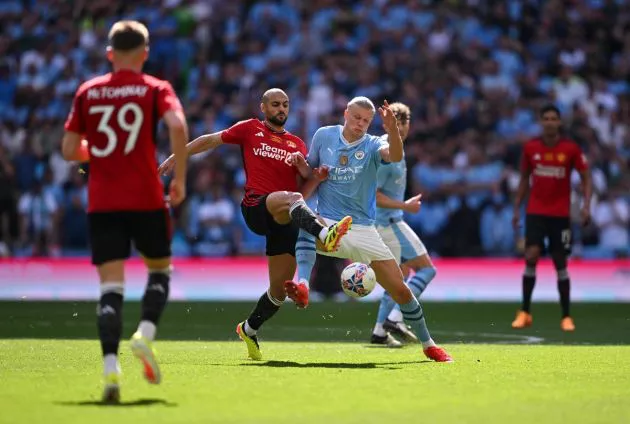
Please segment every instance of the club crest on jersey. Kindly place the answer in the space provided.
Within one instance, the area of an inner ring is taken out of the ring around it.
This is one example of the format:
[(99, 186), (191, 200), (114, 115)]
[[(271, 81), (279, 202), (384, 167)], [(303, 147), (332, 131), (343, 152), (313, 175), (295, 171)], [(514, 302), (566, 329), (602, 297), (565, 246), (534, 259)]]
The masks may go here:
[(566, 158), (565, 154), (561, 153), (560, 152), (557, 156), (557, 158), (558, 162), (563, 163), (564, 163), (564, 162)]
[(361, 160), (365, 157), (365, 153), (362, 151), (356, 151), (354, 155), (357, 160)]
[(339, 164), (342, 166), (344, 166), (348, 164), (348, 156), (344, 155), (341, 155), (339, 159)]
[(287, 146), (292, 147), (290, 148), (295, 148), (298, 146), (295, 143), (289, 140), (286, 141)]

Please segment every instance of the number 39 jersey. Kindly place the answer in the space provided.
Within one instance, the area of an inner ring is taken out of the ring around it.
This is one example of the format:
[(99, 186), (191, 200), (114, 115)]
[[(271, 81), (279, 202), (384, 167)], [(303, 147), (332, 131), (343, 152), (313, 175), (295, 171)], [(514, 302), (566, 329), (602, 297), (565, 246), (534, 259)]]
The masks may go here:
[(160, 119), (168, 110), (180, 110), (182, 106), (169, 82), (125, 69), (91, 79), (80, 86), (75, 95), (70, 113), (65, 124), (66, 131), (78, 133), (88, 141), (90, 157), (90, 169), (88, 183), (88, 212), (157, 210), (165, 207), (163, 187), (157, 171), (155, 132)]

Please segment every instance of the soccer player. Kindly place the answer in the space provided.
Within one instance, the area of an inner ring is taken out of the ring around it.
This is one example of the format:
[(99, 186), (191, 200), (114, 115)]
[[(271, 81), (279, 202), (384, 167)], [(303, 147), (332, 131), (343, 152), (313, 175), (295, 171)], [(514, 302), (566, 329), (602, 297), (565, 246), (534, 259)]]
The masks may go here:
[(131, 338), (131, 349), (143, 364), (145, 377), (149, 383), (160, 384), (161, 376), (152, 346), (158, 324), (168, 299), (171, 264), (171, 229), (169, 211), (163, 195), (163, 187), (156, 168), (154, 132), (159, 119), (163, 119), (168, 127), (173, 153), (178, 159), (174, 177), (170, 186), (170, 201), (172, 205), (179, 205), (185, 197), (187, 123), (180, 102), (170, 84), (141, 72), (149, 53), (149, 33), (144, 25), (136, 21), (118, 21), (110, 29), (107, 56), (113, 67), (113, 72), (91, 79), (80, 86), (75, 95), (72, 108), (65, 124), (62, 153), (66, 160), (90, 161), (88, 214), (92, 261), (97, 268), (100, 279), (100, 298), (97, 310), (97, 326), (103, 354), (105, 384), (102, 401), (118, 402), (120, 398), (118, 349), (122, 331), (122, 309), (124, 289), (124, 262), (130, 255), (132, 241), (141, 254), (150, 274), (142, 301), (141, 319), (137, 331)]
[(347, 258), (370, 265), (375, 272), (377, 280), (400, 307), (404, 318), (421, 342), (426, 356), (438, 362), (449, 362), (453, 359), (432, 340), (427, 327), (421, 305), (407, 286), (395, 257), (383, 241), (375, 227), (377, 180), (377, 171), (385, 162), (400, 162), (403, 158), (403, 145), (396, 117), (387, 102), (378, 109), (390, 144), (381, 138), (366, 133), (375, 113), (375, 107), (367, 97), (356, 97), (349, 102), (344, 113), (345, 122), (343, 126), (331, 126), (320, 128), (314, 135), (308, 157), (311, 167), (327, 167), (329, 176), (317, 187), (318, 203), (318, 212), (328, 225), (332, 225), (346, 215), (352, 215), (354, 224), (351, 231), (342, 239), (336, 252), (321, 252), (321, 254), (336, 257)]
[[(395, 162), (379, 167), (377, 175), (378, 183), (378, 190), (376, 196), (376, 228), (384, 242), (394, 255), (396, 260), (401, 265), (404, 277), (409, 274), (409, 270), (414, 270), (414, 275), (407, 279), (407, 284), (418, 301), (420, 296), (435, 276), (436, 271), (424, 245), (417, 235), (403, 220), (403, 211), (414, 213), (419, 212), (421, 195), (417, 195), (404, 201), (407, 175), (406, 163), (404, 159), (399, 162)], [(399, 336), (404, 340), (410, 342), (417, 342), (417, 338), (402, 321), (402, 314), (389, 294), (385, 292), (381, 300), (375, 326), (371, 338), (371, 343), (382, 344), (392, 347), (398, 347), (402, 345), (388, 333), (390, 332)], [(401, 103), (394, 103), (389, 106), (397, 119), (398, 127), (401, 139), (405, 141), (409, 132), (411, 115), (409, 107)]]
[(527, 142), (524, 146), (521, 163), (520, 181), (514, 205), (513, 223), (516, 229), (520, 220), (520, 205), (529, 191), (525, 223), (525, 270), (522, 280), (522, 309), (518, 312), (511, 326), (517, 330), (532, 325), (531, 300), (536, 278), (536, 266), (539, 258), (545, 250), (545, 238), (548, 242), (548, 249), (557, 273), (557, 283), (562, 311), (561, 330), (566, 331), (575, 331), (575, 326), (570, 314), (570, 281), (567, 269), (567, 259), (571, 249), (571, 234), (569, 213), (571, 192), (570, 183), (571, 172), (574, 168), (580, 173), (585, 199), (580, 213), (584, 224), (590, 221), (590, 204), (592, 192), (592, 182), (586, 158), (576, 143), (560, 134), (561, 122), (560, 111), (554, 106), (546, 106), (539, 112), (543, 131), (541, 136)]
[[(265, 120), (251, 119), (239, 122), (228, 129), (211, 134), (203, 135), (187, 144), (188, 155), (193, 155), (216, 147), (224, 143), (240, 145), (246, 174), (245, 194), (241, 204), (241, 211), (249, 228), (255, 233), (266, 237), (266, 253), (268, 260), (270, 287), (262, 296), (248, 318), (237, 325), (237, 334), (246, 344), (250, 358), (256, 360), (263, 359), (256, 333), (261, 326), (279, 310), (287, 295), (301, 308), (308, 306), (308, 290), (301, 286), (289, 293), (285, 292), (285, 282), (292, 282), (296, 267), (295, 246), (299, 227), (321, 242), (325, 250), (335, 251), (343, 237), (351, 227), (352, 219), (349, 215), (329, 226), (323, 225), (307, 205), (298, 190), (300, 183), (297, 178), (307, 179), (314, 178), (313, 171), (305, 161), (306, 146), (300, 138), (286, 131), (284, 127), (289, 111), (289, 99), (284, 91), (274, 88), (263, 93), (260, 108)], [(178, 160), (172, 155), (160, 167), (160, 173), (168, 173)]]

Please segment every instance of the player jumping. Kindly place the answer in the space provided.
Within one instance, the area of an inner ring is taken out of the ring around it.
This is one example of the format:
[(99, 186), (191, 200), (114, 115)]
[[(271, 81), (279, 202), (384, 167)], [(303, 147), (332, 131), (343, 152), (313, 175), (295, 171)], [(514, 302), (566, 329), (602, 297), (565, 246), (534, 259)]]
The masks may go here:
[[(377, 176), (378, 182), (376, 218), (377, 230), (384, 242), (394, 255), (395, 259), (400, 263), (404, 277), (408, 275), (410, 270), (414, 270), (414, 275), (409, 277), (406, 283), (416, 298), (420, 301), (420, 296), (435, 276), (436, 270), (423, 243), (417, 235), (403, 220), (403, 211), (416, 214), (420, 208), (421, 195), (417, 195), (405, 201), (404, 196), (406, 188), (407, 172), (405, 158), (403, 160), (379, 167)], [(388, 332), (398, 335), (408, 342), (418, 342), (415, 334), (404, 324), (402, 314), (389, 294), (385, 291), (380, 303), (375, 326), (371, 338), (371, 343), (378, 344), (384, 344), (390, 347), (398, 347), (402, 344), (390, 336)], [(390, 108), (396, 117), (401, 138), (404, 143), (408, 135), (410, 126), (410, 108), (402, 103), (392, 103)]]
[(405, 283), (399, 266), (391, 251), (384, 243), (375, 226), (377, 182), (377, 172), (384, 162), (400, 162), (403, 158), (403, 145), (396, 118), (386, 101), (379, 111), (390, 144), (382, 138), (367, 134), (367, 130), (374, 117), (375, 109), (371, 101), (364, 97), (356, 97), (349, 102), (344, 113), (344, 126), (332, 126), (320, 128), (314, 135), (308, 157), (309, 164), (313, 167), (327, 167), (329, 176), (317, 187), (318, 211), (327, 224), (332, 225), (346, 214), (352, 215), (354, 220), (353, 228), (341, 241), (337, 252), (319, 252), (324, 255), (349, 259), (371, 265), (376, 275), (377, 280), (400, 307), (404, 318), (421, 342), (426, 356), (438, 362), (449, 362), (453, 359), (431, 339), (421, 305)]
[(522, 307), (512, 324), (512, 328), (519, 329), (532, 325), (532, 316), (530, 312), (531, 300), (536, 278), (536, 266), (539, 258), (544, 251), (545, 239), (557, 273), (557, 283), (562, 311), (561, 330), (566, 331), (575, 331), (575, 326), (570, 314), (570, 282), (567, 267), (567, 259), (571, 249), (571, 234), (569, 213), (571, 192), (570, 179), (572, 170), (576, 169), (580, 173), (584, 195), (584, 202), (580, 214), (585, 225), (590, 221), (590, 204), (592, 192), (592, 182), (586, 158), (577, 144), (571, 140), (560, 135), (561, 119), (560, 111), (554, 106), (546, 106), (541, 110), (540, 115), (543, 132), (542, 136), (525, 143), (521, 163), (521, 175), (514, 207), (513, 223), (515, 228), (519, 225), (521, 204), (529, 191), (525, 224), (525, 270), (522, 281)]
[(75, 95), (72, 108), (65, 125), (62, 152), (66, 160), (90, 161), (88, 184), (89, 199), (88, 210), (89, 232), (93, 264), (97, 266), (100, 279), (100, 298), (97, 311), (97, 323), (104, 361), (104, 402), (112, 403), (120, 400), (118, 351), (122, 330), (122, 311), (124, 288), (124, 262), (130, 255), (132, 241), (142, 255), (149, 272), (148, 281), (142, 301), (141, 322), (131, 340), (131, 350), (143, 363), (145, 379), (154, 384), (160, 383), (161, 375), (152, 346), (157, 326), (168, 299), (171, 267), (171, 227), (168, 206), (164, 200), (162, 184), (156, 168), (154, 131), (160, 118), (166, 122), (177, 166), (170, 187), (170, 203), (176, 207), (185, 197), (187, 123), (180, 102), (170, 84), (141, 72), (149, 53), (149, 36), (147, 28), (137, 21), (118, 21), (110, 30), (107, 57), (113, 66), (113, 72), (91, 79), (80, 86)]
[[(265, 117), (264, 121), (251, 119), (239, 122), (228, 129), (196, 138), (187, 145), (188, 156), (215, 148), (224, 143), (240, 145), (246, 174), (245, 195), (241, 205), (241, 211), (249, 228), (254, 232), (266, 236), (266, 253), (268, 260), (270, 287), (260, 298), (256, 306), (247, 319), (237, 325), (237, 334), (247, 345), (249, 357), (256, 360), (263, 359), (256, 334), (261, 326), (277, 312), (287, 296), (284, 284), (292, 279), (296, 270), (295, 247), (299, 227), (320, 241), (326, 250), (335, 251), (343, 237), (351, 227), (352, 219), (349, 215), (329, 226), (323, 225), (307, 205), (298, 190), (298, 177), (308, 179), (312, 177), (312, 170), (305, 160), (306, 146), (300, 138), (286, 131), (284, 127), (289, 111), (289, 99), (284, 91), (276, 88), (265, 92), (262, 97), (260, 108)], [(290, 297), (300, 307), (308, 306), (308, 289), (290, 293)], [(160, 167), (160, 173), (169, 173), (177, 160), (172, 155)]]

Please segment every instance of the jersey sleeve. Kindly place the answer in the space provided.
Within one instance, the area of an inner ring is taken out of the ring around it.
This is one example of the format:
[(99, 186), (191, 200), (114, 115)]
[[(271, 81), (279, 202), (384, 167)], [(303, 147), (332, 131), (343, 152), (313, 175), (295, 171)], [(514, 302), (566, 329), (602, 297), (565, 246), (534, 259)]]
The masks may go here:
[(308, 149), (307, 161), (312, 168), (319, 167), (320, 163), (320, 150), (324, 136), (323, 129), (319, 128), (313, 136), (309, 150)]
[(528, 146), (524, 145), (521, 156), (520, 164), (520, 168), (521, 172), (527, 172), (531, 170), (531, 167), (529, 157)]
[(221, 133), (221, 138), (224, 143), (242, 145), (246, 140), (249, 133), (248, 130), (249, 129), (251, 120), (244, 121), (240, 121), (235, 124)]
[(573, 150), (574, 150), (574, 156), (573, 165), (576, 170), (580, 172), (584, 171), (588, 169), (588, 162), (586, 156), (583, 152), (581, 148), (576, 144)]
[(377, 168), (378, 168), (382, 165), (385, 165), (391, 163), (384, 160), (381, 155), (381, 149), (389, 148), (389, 144), (386, 135), (382, 136), (383, 137), (374, 138), (372, 143), (373, 149), (373, 153), (372, 157), (374, 161)]
[(183, 110), (181, 103), (174, 90), (172, 86), (168, 81), (164, 81), (158, 89), (157, 105), (159, 117), (162, 118), (164, 114), (170, 110), (178, 111), (179, 110)]
[(82, 107), (84, 90), (80, 87), (75, 94), (72, 104), (71, 108), (63, 128), (67, 131), (77, 133), (83, 135), (85, 132), (85, 122), (83, 118), (83, 112)]

